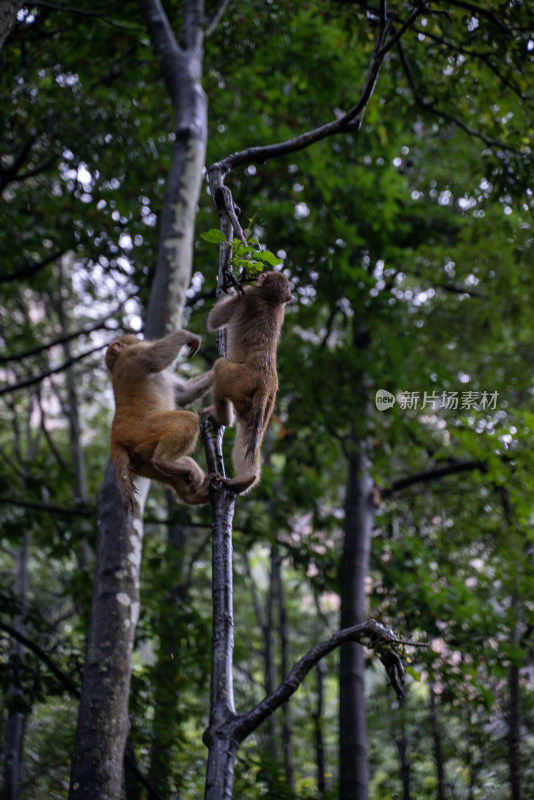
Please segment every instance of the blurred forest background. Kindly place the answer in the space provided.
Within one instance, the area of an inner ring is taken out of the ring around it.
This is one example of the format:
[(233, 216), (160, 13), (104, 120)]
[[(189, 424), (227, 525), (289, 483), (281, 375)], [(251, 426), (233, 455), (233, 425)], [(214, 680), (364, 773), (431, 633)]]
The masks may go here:
[[(532, 313), (534, 294), (532, 207), (534, 42), (532, 8), (522, 1), (409, 3), (399, 0), (390, 4), (402, 24), (416, 8), (420, 12), (386, 59), (359, 132), (330, 138), (296, 154), (235, 170), (228, 180), (245, 225), (282, 260), (296, 299), (288, 308), (279, 353), (280, 392), (264, 449), (263, 482), (237, 504), (234, 532), (236, 707), (249, 707), (281, 680), (295, 659), (340, 627), (340, 575), (353, 496), (355, 452), (373, 483), (366, 587), (368, 614), (406, 638), (430, 643), (413, 653), (404, 704), (399, 703), (371, 652), (366, 657), (366, 714), (371, 799), (523, 800), (534, 783), (534, 446)], [(108, 461), (113, 399), (102, 353), (119, 331), (141, 332), (157, 259), (159, 218), (174, 140), (174, 113), (137, 2), (43, 2), (5, 3), (0, 61), (0, 572), (0, 745), (8, 800), (67, 796), (94, 568), (98, 493)], [(202, 81), (208, 100), (207, 165), (245, 147), (284, 141), (339, 115), (356, 101), (371, 56), (378, 5), (320, 0), (234, 1), (206, 37)], [(133, 663), (128, 753), (162, 798), (197, 798), (203, 794), (211, 639), (210, 510), (167, 505), (162, 489), (152, 486), (145, 510), (140, 612)], [(277, 712), (238, 752), (235, 797), (311, 798), (339, 796), (338, 651), (324, 659), (285, 708)], [(218, 250), (199, 235), (219, 222), (204, 182), (195, 223), (194, 269), (182, 326), (204, 335), (200, 356), (180, 363), (182, 375), (207, 369), (217, 356), (216, 339), (204, 327), (215, 298)], [(164, 6), (178, 36), (183, 4), (169, 0)], [(377, 410), (374, 396), (383, 389), (395, 396), (391, 407)], [(142, 787), (126, 783), (125, 797), (145, 798)]]

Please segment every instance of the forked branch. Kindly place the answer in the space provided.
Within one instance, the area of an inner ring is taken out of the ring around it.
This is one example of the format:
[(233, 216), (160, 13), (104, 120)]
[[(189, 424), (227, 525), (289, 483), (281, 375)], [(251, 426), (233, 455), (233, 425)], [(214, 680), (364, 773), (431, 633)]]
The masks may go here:
[(399, 697), (404, 695), (405, 670), (402, 657), (397, 648), (401, 645), (414, 643), (405, 643), (398, 639), (393, 632), (374, 620), (371, 620), (336, 632), (329, 638), (318, 644), (297, 662), (283, 682), (254, 708), (236, 719), (234, 733), (241, 742), (262, 723), (265, 719), (289, 699), (299, 687), (310, 670), (318, 664), (326, 655), (347, 642), (355, 642), (374, 650), (378, 655), (386, 670), (389, 682)]
[(235, 236), (244, 242), (244, 236), (230, 190), (224, 184), (225, 178), (234, 167), (256, 163), (263, 163), (272, 158), (278, 158), (304, 149), (318, 142), (337, 134), (357, 132), (361, 126), (366, 108), (372, 96), (382, 64), (391, 47), (414, 22), (423, 9), (424, 4), (419, 5), (397, 32), (392, 33), (394, 16), (387, 14), (385, 1), (381, 7), (381, 13), (378, 22), (378, 31), (362, 89), (358, 101), (342, 116), (286, 141), (264, 146), (253, 146), (234, 153), (215, 163), (208, 170), (209, 185), (214, 202), (220, 217), (231, 222)]

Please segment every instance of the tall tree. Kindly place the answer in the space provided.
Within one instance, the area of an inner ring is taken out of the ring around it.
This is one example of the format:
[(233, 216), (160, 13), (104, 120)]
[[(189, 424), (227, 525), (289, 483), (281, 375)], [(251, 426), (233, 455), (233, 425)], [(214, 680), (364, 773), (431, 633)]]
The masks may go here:
[[(140, 600), (139, 589), (143, 531), (142, 518), (147, 485), (140, 495), (133, 517), (126, 515), (119, 499), (113, 467), (109, 464), (99, 495), (99, 521), (97, 562), (76, 739), (72, 760), (70, 798), (116, 798), (120, 792), (123, 760), (128, 730), (128, 705), (132, 654)], [(191, 274), (194, 213), (199, 194), (207, 134), (206, 105), (201, 83), (203, 2), (196, 0), (184, 4), (183, 45), (179, 46), (159, 0), (148, 0), (140, 5), (160, 63), (176, 116), (175, 142), (161, 218), (159, 255), (151, 290), (145, 325), (146, 337), (156, 338), (180, 325)], [(100, 744), (95, 751), (95, 738)]]

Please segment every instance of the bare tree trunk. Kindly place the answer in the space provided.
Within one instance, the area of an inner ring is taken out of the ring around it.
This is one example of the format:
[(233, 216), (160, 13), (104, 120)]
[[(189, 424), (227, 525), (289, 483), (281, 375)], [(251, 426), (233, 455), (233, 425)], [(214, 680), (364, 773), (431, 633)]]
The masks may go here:
[[(87, 477), (84, 450), (82, 445), (78, 395), (75, 366), (72, 364), (65, 370), (66, 400), (58, 393), (62, 408), (69, 425), (69, 442), (74, 478), (73, 492), (76, 500), (82, 504), (88, 501)], [(64, 340), (62, 346), (66, 363), (72, 363), (72, 355), (71, 342), (69, 336), (69, 316), (65, 308), (67, 300), (65, 280), (65, 269), (68, 265), (67, 256), (58, 260), (58, 281), (59, 291), (55, 294), (50, 293), (49, 298), (51, 304), (57, 314), (61, 327), (61, 333)], [(76, 543), (75, 552), (81, 568), (87, 571), (92, 561), (92, 550), (86, 537)]]
[(0, 50), (2, 49), (9, 34), (16, 20), (17, 13), (22, 4), (21, 0), (0, 0)]
[[(509, 724), (508, 739), (509, 765), (511, 800), (524, 800), (524, 792), (523, 771), (521, 753), (521, 708), (520, 685), (520, 669), (517, 663), (511, 663), (508, 671), (509, 705), (508, 726)], [(515, 621), (512, 633), (512, 643), (515, 647), (519, 647), (521, 638), (517, 618), (519, 610), (519, 600), (516, 580), (516, 586), (512, 600), (512, 606), (515, 612)]]
[(434, 756), (436, 765), (437, 783), (437, 800), (446, 800), (446, 787), (444, 767), (444, 762), (442, 749), (441, 732), (437, 708), (436, 696), (432, 682), (429, 687), (430, 711), (431, 726), (434, 748)]
[[(341, 570), (341, 630), (364, 621), (366, 613), (366, 599), (365, 584), (369, 566), (371, 539), (374, 520), (373, 482), (369, 474), (369, 462), (361, 448), (351, 450), (348, 456), (348, 474), (345, 507), (345, 534)], [(367, 753), (367, 740), (364, 673), (365, 669), (365, 654), (363, 649), (353, 642), (341, 646), (339, 675), (339, 795), (341, 800), (367, 800), (369, 791), (369, 777)]]
[(139, 612), (139, 585), (142, 542), (142, 522), (125, 515), (115, 483), (113, 466), (110, 464), (99, 495), (99, 521), (97, 562), (77, 729), (71, 772), (70, 798), (89, 800), (116, 800), (120, 797), (123, 759), (128, 728), (128, 702), (134, 634)]
[(178, 46), (167, 17), (159, 0), (140, 0), (139, 4), (155, 47), (165, 81), (176, 112), (176, 130), (172, 161), (161, 214), (157, 267), (149, 301), (145, 332), (148, 338), (154, 338), (180, 327), (191, 277), (195, 219), (204, 166), (207, 140), (207, 102), (201, 83), (203, 51), (204, 0), (185, 0), (183, 34), (185, 47)]
[[(182, 613), (187, 594), (187, 588), (184, 584), (184, 552), (189, 536), (189, 530), (180, 524), (172, 524), (168, 527), (167, 548), (165, 556), (166, 568), (174, 571), (174, 581), (165, 598), (165, 608), (170, 610), (164, 613), (158, 621), (155, 632), (159, 638), (158, 659), (155, 675), (156, 692), (154, 702), (153, 738), (152, 742), (149, 777), (151, 783), (163, 797), (168, 797), (170, 792), (169, 781), (174, 746), (177, 738), (178, 718), (176, 687), (176, 677), (181, 668), (180, 640), (177, 614)], [(175, 502), (168, 492), (167, 497), (169, 506)]]
[[(273, 543), (272, 552), (272, 563), (271, 578), (273, 585), (273, 591), (276, 596), (279, 612), (279, 628), (281, 648), (281, 675), (282, 679), (289, 673), (289, 655), (288, 651), (289, 641), (284, 590), (282, 576), (280, 554), (277, 545)], [(291, 792), (295, 794), (295, 787), (292, 745), (292, 732), (291, 715), (289, 703), (285, 703), (282, 707), (282, 741), (284, 770), (286, 782)]]
[[(10, 710), (6, 720), (4, 766), (4, 777), (3, 796), (4, 800), (18, 800), (19, 790), (22, 761), (23, 744), (26, 721), (26, 715), (19, 710)], [(28, 552), (29, 536), (25, 534), (17, 555), (16, 593), (21, 604), (25, 604), (28, 588)], [(12, 639), (10, 645), (9, 661), (13, 663), (22, 660), (24, 656), (24, 647), (20, 642)], [(12, 702), (22, 693), (15, 687), (11, 685), (8, 689), (8, 699)], [(20, 633), (24, 634), (24, 626), (22, 618), (19, 614), (13, 624)]]
[[(76, 386), (76, 375), (72, 365), (66, 371), (67, 403), (62, 405), (69, 424), (69, 442), (76, 481), (74, 487), (75, 499), (82, 502), (87, 500), (87, 482), (85, 460), (81, 440), (81, 428), (78, 410), (78, 394)], [(55, 296), (50, 295), (50, 301), (54, 306), (60, 322), (62, 335), (64, 339), (62, 346), (66, 363), (71, 362), (72, 358), (71, 342), (67, 335), (69, 331), (68, 317), (65, 311), (65, 291), (64, 266), (60, 258), (58, 279), (59, 291)]]
[(326, 792), (325, 769), (325, 758), (323, 732), (322, 720), (323, 714), (324, 686), (324, 681), (325, 667), (321, 662), (316, 666), (317, 688), (317, 707), (313, 714), (314, 726), (314, 735), (316, 756), (317, 772), (317, 789), (319, 797), (324, 797)]
[[(249, 559), (245, 555), (245, 561), (248, 579), (251, 589), (256, 618), (262, 634), (263, 644), (263, 684), (264, 692), (267, 696), (273, 691), (276, 682), (273, 635), (274, 622), (273, 618), (274, 596), (272, 581), (267, 596), (265, 611), (263, 610), (254, 581)], [(278, 738), (276, 732), (275, 718), (271, 716), (266, 720), (262, 734), (262, 740), (263, 748), (266, 752), (269, 765), (278, 763)]]
[[(264, 682), (265, 694), (270, 694), (273, 690), (276, 684), (276, 675), (274, 633), (275, 626), (274, 618), (275, 593), (271, 575), (271, 581), (268, 596), (268, 604), (266, 616), (266, 622), (263, 629), (264, 639), (264, 657), (265, 661), (264, 670)], [(266, 722), (265, 729), (266, 727), (267, 748), (272, 765), (278, 764), (278, 744), (279, 738), (277, 734), (277, 725), (274, 717), (270, 717)]]
[(232, 722), (236, 717), (233, 690), (233, 615), (232, 524), (235, 506), (235, 494), (222, 485), (217, 491), (214, 498), (212, 531), (213, 535), (212, 552), (212, 597), (213, 611), (212, 666), (209, 726), (203, 737), (208, 749), (208, 757), (205, 788), (205, 800), (231, 800), (233, 788), (235, 760), (240, 741), (234, 734)]
[[(126, 769), (124, 777), (126, 800), (144, 800), (143, 787), (131, 769)], [(129, 761), (137, 770), (136, 757), (134, 747), (130, 738), (127, 739), (125, 751), (126, 757)]]
[(411, 791), (410, 787), (411, 767), (410, 760), (408, 754), (408, 743), (406, 733), (406, 712), (402, 703), (402, 711), (400, 721), (400, 736), (396, 739), (396, 743), (399, 757), (401, 776), (401, 780), (403, 791), (403, 800), (411, 800)]

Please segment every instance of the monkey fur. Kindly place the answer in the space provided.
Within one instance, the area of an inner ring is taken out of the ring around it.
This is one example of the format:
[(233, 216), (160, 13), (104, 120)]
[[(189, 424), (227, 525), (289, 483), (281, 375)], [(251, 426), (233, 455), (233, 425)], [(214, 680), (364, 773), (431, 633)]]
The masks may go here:
[(183, 382), (168, 369), (184, 345), (189, 347), (188, 357), (192, 357), (200, 347), (201, 337), (186, 330), (178, 330), (164, 338), (150, 342), (143, 342), (130, 333), (113, 341), (106, 350), (105, 362), (111, 374), (116, 406), (111, 433), (111, 453), (122, 503), (126, 510), (134, 510), (135, 490), (132, 474), (153, 479), (170, 488), (187, 504), (200, 505), (209, 502), (209, 484), (213, 476), (207, 476), (188, 454), (194, 450), (199, 433), (198, 415), (190, 411), (176, 410), (175, 403), (185, 406), (206, 394), (212, 386), (214, 375), (212, 370)]
[(242, 293), (221, 297), (208, 316), (208, 330), (225, 328), (227, 332), (227, 355), (214, 363), (213, 405), (210, 409), (219, 425), (231, 426), (234, 421), (234, 411), (237, 419), (237, 430), (232, 456), (235, 475), (233, 479), (223, 479), (237, 494), (246, 492), (259, 481), (261, 474), (261, 456), (260, 447), (274, 406), (278, 383), (276, 364), (276, 352), (284, 317), (284, 306), (293, 299), (287, 277), (282, 272), (269, 272), (261, 274), (255, 286), (246, 287)]

